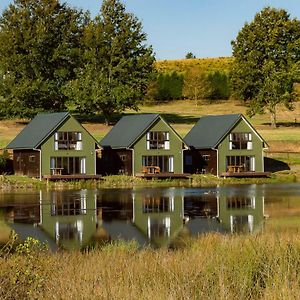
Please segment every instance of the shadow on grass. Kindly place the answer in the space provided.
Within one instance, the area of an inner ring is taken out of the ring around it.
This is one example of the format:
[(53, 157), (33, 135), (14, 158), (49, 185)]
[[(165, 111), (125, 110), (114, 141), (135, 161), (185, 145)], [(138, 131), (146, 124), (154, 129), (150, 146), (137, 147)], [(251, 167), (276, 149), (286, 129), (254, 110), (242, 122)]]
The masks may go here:
[[(279, 122), (277, 123), (277, 127), (300, 127), (300, 122), (296, 122), (298, 121), (296, 120), (292, 122)], [(264, 122), (266, 123), (262, 123), (262, 125), (266, 125), (271, 126), (271, 123), (269, 122)]]
[(290, 168), (288, 164), (282, 161), (275, 159), (267, 157), (264, 157), (264, 166), (265, 172), (276, 172), (281, 171), (290, 170)]

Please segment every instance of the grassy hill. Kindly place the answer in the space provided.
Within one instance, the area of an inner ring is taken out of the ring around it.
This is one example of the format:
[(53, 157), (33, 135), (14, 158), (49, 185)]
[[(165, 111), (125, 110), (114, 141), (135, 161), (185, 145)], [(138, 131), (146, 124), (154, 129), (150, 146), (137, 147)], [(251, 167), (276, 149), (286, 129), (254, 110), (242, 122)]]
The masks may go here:
[(199, 58), (193, 59), (171, 60), (162, 60), (156, 62), (156, 67), (158, 71), (165, 72), (169, 72), (174, 71), (178, 72), (187, 73), (191, 70), (196, 71), (202, 72), (206, 72), (219, 71), (228, 72), (233, 61), (233, 57), (220, 57), (218, 58)]

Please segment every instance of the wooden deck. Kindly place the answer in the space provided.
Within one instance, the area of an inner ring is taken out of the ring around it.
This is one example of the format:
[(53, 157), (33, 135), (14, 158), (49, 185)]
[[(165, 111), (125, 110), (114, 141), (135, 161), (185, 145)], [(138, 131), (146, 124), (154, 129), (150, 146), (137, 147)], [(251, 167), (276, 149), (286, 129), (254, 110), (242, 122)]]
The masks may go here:
[(135, 176), (139, 178), (143, 178), (150, 179), (154, 178), (161, 179), (187, 179), (190, 174), (186, 173), (158, 173), (154, 174), (144, 173), (137, 173)]
[(43, 179), (51, 181), (60, 181), (79, 180), (99, 180), (103, 177), (100, 175), (85, 175), (77, 174), (75, 175), (45, 175), (44, 174)]
[(220, 177), (229, 177), (242, 178), (251, 177), (255, 178), (264, 177), (269, 177), (271, 176), (271, 172), (224, 172), (220, 174)]

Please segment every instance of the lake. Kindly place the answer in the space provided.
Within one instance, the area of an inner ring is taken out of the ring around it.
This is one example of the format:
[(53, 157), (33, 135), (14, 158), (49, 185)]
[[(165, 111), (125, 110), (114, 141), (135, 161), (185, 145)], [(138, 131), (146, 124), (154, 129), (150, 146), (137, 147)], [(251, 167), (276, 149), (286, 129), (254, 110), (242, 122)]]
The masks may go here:
[(186, 239), (210, 232), (218, 232), (222, 234), (254, 234), (261, 231), (298, 230), (300, 223), (300, 183), (294, 183), (290, 184), (234, 185), (211, 188), (186, 188), (182, 187), (166, 188), (103, 189), (99, 190), (37, 190), (6, 192), (0, 193), (0, 243), (5, 243), (13, 229), (23, 241), (27, 236), (31, 236), (43, 242), (47, 242), (52, 250), (61, 249), (81, 249), (105, 244), (112, 241), (119, 240), (129, 241), (134, 240), (141, 246), (164, 247), (181, 247)]

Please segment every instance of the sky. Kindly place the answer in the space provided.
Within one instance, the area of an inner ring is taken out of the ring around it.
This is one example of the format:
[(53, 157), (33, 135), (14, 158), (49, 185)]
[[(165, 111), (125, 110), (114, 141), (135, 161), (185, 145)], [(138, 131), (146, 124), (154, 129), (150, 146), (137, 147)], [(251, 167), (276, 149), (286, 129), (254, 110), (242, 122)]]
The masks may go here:
[[(127, 11), (132, 13), (143, 23), (143, 30), (147, 35), (147, 44), (152, 45), (157, 60), (183, 59), (188, 52), (192, 52), (197, 58), (231, 56), (232, 52), (231, 41), (235, 39), (240, 29), (244, 26), (245, 22), (251, 22), (256, 14), (266, 6), (285, 9), (290, 14), (292, 18), (300, 19), (300, 0), (121, 0), (125, 5)], [(100, 0), (65, 0), (70, 6), (79, 8), (90, 11), (92, 16), (98, 15), (102, 1)], [(0, 10), (3, 11), (13, 0), (0, 0)]]

